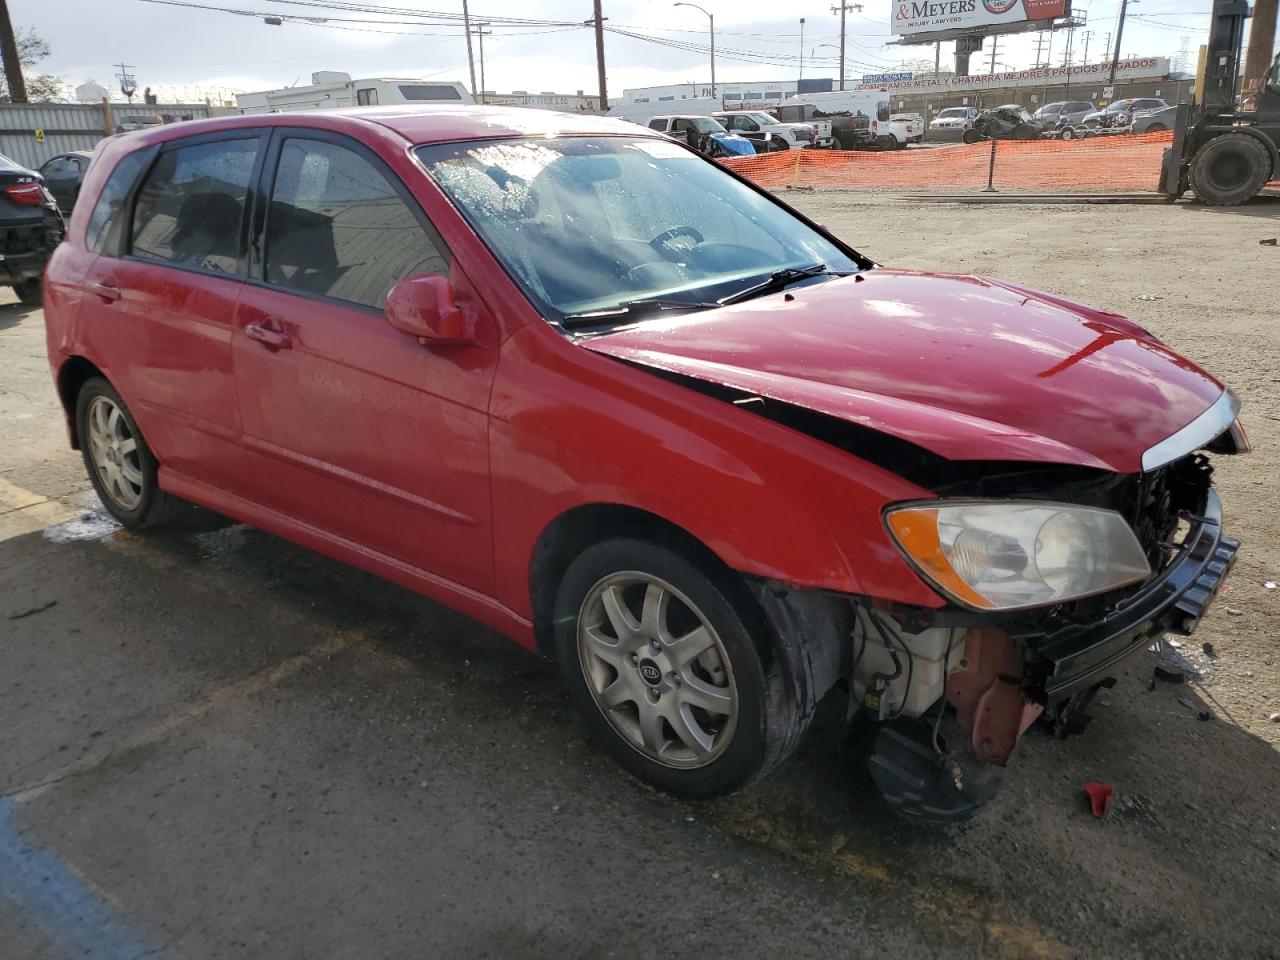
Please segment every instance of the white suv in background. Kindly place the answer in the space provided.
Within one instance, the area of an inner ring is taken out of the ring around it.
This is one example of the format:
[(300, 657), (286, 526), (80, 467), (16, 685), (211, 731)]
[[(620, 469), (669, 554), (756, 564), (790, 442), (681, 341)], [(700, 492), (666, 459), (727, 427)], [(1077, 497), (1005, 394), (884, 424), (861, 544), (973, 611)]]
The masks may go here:
[(762, 111), (728, 111), (712, 113), (713, 118), (723, 124), (727, 130), (754, 141), (758, 152), (786, 149), (795, 149), (811, 146), (814, 140), (814, 131), (808, 123), (785, 123)]

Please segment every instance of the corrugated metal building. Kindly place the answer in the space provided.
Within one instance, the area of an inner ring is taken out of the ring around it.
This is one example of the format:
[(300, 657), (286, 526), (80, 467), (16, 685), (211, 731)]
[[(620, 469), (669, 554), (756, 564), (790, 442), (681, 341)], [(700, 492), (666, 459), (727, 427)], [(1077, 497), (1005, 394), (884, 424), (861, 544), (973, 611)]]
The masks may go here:
[[(0, 104), (0, 153), (23, 166), (34, 169), (58, 154), (75, 150), (91, 150), (107, 135), (106, 106), (98, 104)], [(110, 109), (116, 131), (160, 123), (168, 123), (219, 115), (234, 111), (202, 104), (176, 104), (142, 105), (110, 104)]]

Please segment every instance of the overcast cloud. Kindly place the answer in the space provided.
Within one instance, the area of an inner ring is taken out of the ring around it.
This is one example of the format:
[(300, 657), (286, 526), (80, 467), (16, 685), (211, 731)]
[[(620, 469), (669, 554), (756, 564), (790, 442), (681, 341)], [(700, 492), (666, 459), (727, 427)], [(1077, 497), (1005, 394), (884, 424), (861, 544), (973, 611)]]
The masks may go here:
[[(308, 81), (312, 70), (343, 70), (355, 76), (434, 77), (468, 83), (466, 49), (460, 27), (367, 25), (345, 29), (294, 23), (271, 27), (257, 18), (151, 4), (136, 0), (9, 0), (15, 27), (32, 27), (50, 42), (54, 54), (38, 68), (76, 84), (92, 79), (115, 90), (115, 62), (132, 64), (140, 88), (149, 85), (166, 95), (211, 96), (215, 91), (268, 89)], [(729, 58), (729, 50), (743, 50), (791, 58), (801, 53), (799, 16), (805, 16), (805, 76), (836, 76), (835, 49), (821, 46), (838, 42), (838, 18), (829, 12), (831, 1), (700, 0), (716, 16), (719, 81), (795, 77), (797, 66), (745, 63)], [(485, 42), (487, 88), (499, 91), (596, 92), (593, 33), (591, 29), (495, 28)], [(1207, 32), (1209, 0), (1146, 0), (1131, 8), (1123, 43), (1125, 55), (1175, 56), (1185, 36), (1193, 52)], [(614, 35), (605, 36), (609, 91), (616, 96), (626, 87), (709, 79), (708, 57)], [(848, 76), (856, 77), (875, 68), (892, 72), (906, 59), (933, 58), (933, 47), (889, 47), (889, 0), (865, 0), (863, 12), (849, 14)], [(663, 38), (706, 42), (706, 18), (696, 10), (666, 2), (604, 1), (604, 12), (610, 23)], [(472, 15), (584, 21), (591, 16), (590, 0), (471, 0)], [(1091, 62), (1105, 59), (1103, 39), (1115, 29), (1119, 0), (1079, 0), (1076, 9), (1089, 17)], [(996, 69), (1030, 67), (1036, 60), (1034, 36), (1001, 39)], [(266, 0), (191, 0), (209, 5), (295, 13), (307, 11)], [(426, 10), (461, 11), (461, 0), (369, 0), (375, 3)], [(973, 72), (986, 72), (991, 40), (986, 53), (974, 59)], [(1053, 63), (1060, 62), (1065, 33), (1053, 40)], [(942, 46), (944, 66), (951, 56), (948, 45)], [(1085, 42), (1077, 32), (1077, 52)]]

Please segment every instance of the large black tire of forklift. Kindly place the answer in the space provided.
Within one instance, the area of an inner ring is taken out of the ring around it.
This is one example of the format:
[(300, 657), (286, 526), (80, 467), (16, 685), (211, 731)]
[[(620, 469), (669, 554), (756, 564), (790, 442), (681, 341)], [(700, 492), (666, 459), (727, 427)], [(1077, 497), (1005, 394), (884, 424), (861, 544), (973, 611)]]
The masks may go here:
[(1265, 145), (1257, 138), (1248, 133), (1226, 133), (1214, 138), (1196, 152), (1189, 166), (1189, 184), (1196, 197), (1206, 204), (1228, 206), (1242, 204), (1258, 194), (1271, 177), (1271, 158)]

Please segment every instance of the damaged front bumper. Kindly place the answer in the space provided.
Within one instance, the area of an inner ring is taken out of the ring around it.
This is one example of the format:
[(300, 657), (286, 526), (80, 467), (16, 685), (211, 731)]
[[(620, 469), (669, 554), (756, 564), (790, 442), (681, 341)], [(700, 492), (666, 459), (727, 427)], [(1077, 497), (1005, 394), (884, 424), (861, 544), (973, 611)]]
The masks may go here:
[(1177, 557), (1157, 576), (1134, 593), (1119, 600), (1100, 620), (1047, 634), (1029, 635), (1010, 630), (1011, 637), (1025, 648), (1027, 671), (1037, 681), (1038, 691), (1049, 704), (1096, 685), (1122, 660), (1145, 647), (1153, 637), (1169, 633), (1188, 635), (1195, 630), (1235, 562), (1240, 542), (1225, 535), (1221, 527), (1221, 502), (1215, 491), (1209, 489), (1201, 515), (1188, 518), (1191, 525), (1183, 540)]

